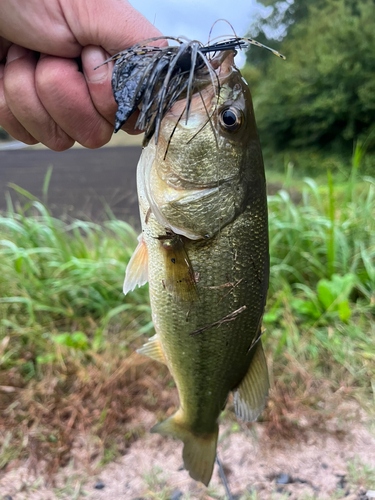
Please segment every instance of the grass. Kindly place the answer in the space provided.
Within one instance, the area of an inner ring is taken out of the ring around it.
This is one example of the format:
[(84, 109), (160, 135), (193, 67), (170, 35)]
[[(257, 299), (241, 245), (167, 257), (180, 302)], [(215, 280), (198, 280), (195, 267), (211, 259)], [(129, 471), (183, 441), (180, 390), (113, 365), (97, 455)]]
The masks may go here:
[(368, 490), (375, 490), (375, 468), (370, 466), (359, 457), (356, 457), (352, 462), (348, 464), (348, 482), (353, 485), (360, 486)]
[[(125, 303), (121, 290), (121, 284), (127, 263), (134, 248), (136, 236), (131, 227), (122, 221), (110, 220), (102, 227), (95, 224), (76, 220), (66, 224), (53, 218), (39, 201), (32, 201), (33, 215), (26, 215), (24, 211), (16, 214), (12, 209), (6, 217), (0, 217), (1, 245), (0, 254), (2, 258), (0, 284), (1, 289), (0, 308), (3, 338), (7, 339), (8, 333), (12, 333), (7, 346), (7, 354), (2, 360), (2, 364), (8, 369), (21, 363), (25, 377), (30, 379), (37, 375), (38, 366), (52, 361), (51, 354), (58, 357), (58, 345), (65, 345), (83, 353), (92, 347), (96, 352), (101, 348), (104, 335), (126, 331), (126, 335), (117, 337), (120, 346), (127, 346), (130, 338), (148, 332), (151, 328), (149, 307), (147, 303), (147, 289), (137, 290)], [(28, 348), (32, 355), (30, 360), (19, 358)], [(55, 349), (45, 349), (48, 343), (55, 344)]]
[(167, 485), (167, 481), (164, 475), (162, 470), (158, 467), (154, 467), (149, 471), (144, 474), (143, 478), (147, 489), (145, 498), (149, 499), (162, 500), (168, 500), (170, 497), (172, 492), (170, 487)]
[[(335, 193), (333, 178), (328, 174), (328, 189), (322, 190), (313, 179), (306, 179), (301, 202), (297, 207), (291, 200), (287, 192), (283, 190), (269, 200), (270, 225), (271, 285), (264, 325), (270, 333), (266, 333), (266, 343), (276, 343), (275, 354), (280, 355), (285, 351), (306, 366), (311, 360), (314, 364), (314, 372), (330, 377), (330, 360), (334, 360), (353, 377), (351, 384), (366, 388), (371, 395), (371, 382), (374, 378), (375, 349), (374, 345), (375, 267), (375, 180), (368, 177), (360, 183), (349, 184), (351, 191)], [(336, 363), (334, 369), (337, 376)]]
[[(298, 315), (298, 321), (304, 324), (310, 322), (314, 325), (335, 324), (335, 319), (341, 320), (342, 324), (347, 324), (354, 312), (353, 306), (357, 313), (370, 314), (374, 311), (375, 269), (374, 263), (375, 241), (374, 199), (375, 189), (375, 179), (365, 178), (361, 184), (355, 185), (349, 201), (345, 201), (346, 192), (335, 195), (332, 178), (328, 176), (329, 191), (321, 190), (313, 179), (306, 179), (302, 192), (302, 202), (296, 206), (291, 200), (286, 190), (282, 190), (275, 196), (269, 198), (270, 222), (271, 283), (266, 321), (275, 320), (273, 313), (283, 311), (276, 305), (283, 298), (300, 298), (291, 304), (291, 311)], [(369, 357), (374, 353), (369, 351)]]
[[(0, 217), (0, 430), (0, 467), (20, 456), (48, 459), (48, 471), (52, 473), (71, 459), (71, 451), (76, 439), (84, 433), (91, 437), (88, 463), (104, 464), (123, 452), (127, 446), (144, 432), (143, 425), (136, 421), (136, 407), (141, 406), (163, 415), (178, 403), (176, 393), (166, 369), (131, 353), (152, 331), (147, 287), (137, 289), (126, 297), (121, 293), (125, 269), (136, 243), (136, 235), (129, 225), (110, 215), (103, 225), (78, 220), (62, 221), (54, 218), (45, 205), (21, 188), (13, 187), (26, 198), (24, 206), (15, 208), (8, 196), (8, 212)], [(292, 169), (288, 168), (281, 191), (269, 197), (269, 214), (271, 269), (270, 290), (264, 324), (266, 330), (264, 338), (272, 375), (273, 389), (269, 406), (263, 417), (269, 436), (290, 437), (305, 430), (301, 422), (308, 417), (309, 424), (321, 429), (336, 407), (338, 398), (354, 397), (367, 407), (375, 401), (375, 178), (359, 176), (359, 163), (354, 161), (348, 183), (337, 183), (330, 172), (325, 183), (309, 178), (298, 181), (299, 203), (292, 200), (290, 190), (294, 185)]]

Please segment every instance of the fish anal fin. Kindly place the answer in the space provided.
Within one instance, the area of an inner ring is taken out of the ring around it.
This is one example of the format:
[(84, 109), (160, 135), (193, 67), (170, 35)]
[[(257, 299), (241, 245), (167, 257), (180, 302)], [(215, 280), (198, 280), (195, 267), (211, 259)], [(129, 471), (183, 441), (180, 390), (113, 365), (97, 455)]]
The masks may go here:
[(154, 426), (151, 430), (151, 432), (173, 437), (179, 439), (184, 443), (183, 454), (184, 466), (194, 480), (199, 481), (208, 486), (211, 478), (215, 462), (218, 434), (218, 425), (216, 424), (212, 433), (199, 434), (193, 433), (188, 427), (184, 425), (182, 412), (180, 408), (176, 413), (166, 420)]
[(264, 410), (269, 389), (269, 381), (267, 365), (261, 341), (260, 339), (253, 348), (255, 350), (248, 371), (237, 388), (233, 390), (235, 412), (237, 417), (242, 420), (248, 422), (252, 422), (256, 420)]
[(152, 359), (162, 363), (167, 364), (164, 353), (161, 346), (160, 341), (157, 334), (148, 340), (148, 342), (143, 345), (140, 349), (137, 349), (137, 353), (150, 357)]
[(126, 295), (130, 291), (134, 290), (136, 286), (142, 286), (147, 283), (148, 279), (148, 254), (147, 247), (141, 234), (138, 238), (138, 244), (127, 266), (126, 271), (125, 279), (123, 289), (123, 293)]

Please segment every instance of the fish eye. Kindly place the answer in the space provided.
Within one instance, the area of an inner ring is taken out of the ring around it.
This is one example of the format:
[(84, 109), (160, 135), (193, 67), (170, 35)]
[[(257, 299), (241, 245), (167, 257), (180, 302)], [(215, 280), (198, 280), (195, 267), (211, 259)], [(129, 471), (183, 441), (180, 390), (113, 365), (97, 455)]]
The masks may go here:
[(220, 113), (219, 117), (219, 121), (222, 128), (226, 131), (233, 132), (239, 129), (241, 125), (242, 121), (242, 116), (239, 110), (234, 107), (228, 107), (223, 109)]

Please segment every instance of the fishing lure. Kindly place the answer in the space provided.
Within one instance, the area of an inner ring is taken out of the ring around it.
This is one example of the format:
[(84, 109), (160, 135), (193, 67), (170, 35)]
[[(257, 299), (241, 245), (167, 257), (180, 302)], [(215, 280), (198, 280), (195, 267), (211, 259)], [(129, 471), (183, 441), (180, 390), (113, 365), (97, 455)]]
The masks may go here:
[[(207, 57), (211, 55), (211, 61), (220, 52), (246, 48), (251, 44), (268, 50), (284, 60), (285, 56), (253, 39), (237, 37), (220, 41), (206, 46), (197, 41), (185, 41), (179, 38), (163, 36), (147, 39), (109, 58), (104, 64), (110, 61), (116, 61), (112, 77), (112, 86), (115, 99), (118, 105), (115, 124), (115, 133), (120, 129), (140, 105), (140, 111), (135, 128), (145, 132), (144, 145), (145, 147), (153, 135), (157, 144), (162, 119), (177, 101), (186, 95), (186, 121), (188, 120), (193, 92), (201, 91), (211, 82), (219, 96), (220, 90), (219, 80)], [(156, 47), (149, 44), (159, 40), (172, 40), (177, 42), (177, 46)]]

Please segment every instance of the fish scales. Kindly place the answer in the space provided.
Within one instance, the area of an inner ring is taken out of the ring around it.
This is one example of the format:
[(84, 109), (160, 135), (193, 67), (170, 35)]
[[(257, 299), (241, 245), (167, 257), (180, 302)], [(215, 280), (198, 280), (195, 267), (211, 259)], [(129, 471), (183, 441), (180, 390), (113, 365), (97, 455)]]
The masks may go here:
[[(263, 310), (267, 287), (263, 280), (267, 263), (262, 256), (266, 249), (267, 234), (264, 230), (265, 206), (258, 199), (252, 206), (253, 210), (248, 210), (230, 227), (225, 228), (209, 245), (191, 241), (186, 247), (193, 269), (200, 275), (198, 284), (199, 300), (192, 308), (186, 322), (186, 316), (189, 311), (174, 300), (171, 294), (164, 293), (162, 282), (165, 275), (158, 254), (160, 252), (158, 240), (148, 243), (150, 293), (154, 324), (160, 338), (170, 371), (177, 384), (182, 409), (195, 432), (202, 433), (212, 432), (230, 391), (238, 385), (246, 373), (249, 365), (249, 351), (252, 341), (257, 334), (260, 320), (259, 310)], [(245, 305), (246, 309), (234, 320), (212, 328), (193, 336), (189, 334), (215, 322)], [(252, 215), (255, 221), (249, 230), (247, 244), (243, 244), (243, 227)], [(149, 223), (150, 235), (161, 229), (151, 215)], [(235, 284), (241, 281), (232, 291), (230, 287), (216, 288), (228, 283)], [(233, 249), (238, 249), (236, 256)]]
[(180, 407), (175, 415), (155, 426), (151, 431), (180, 438), (184, 444), (183, 455), (185, 466), (193, 478), (207, 484), (211, 477), (216, 454), (219, 415), (225, 406), (229, 393), (233, 390), (236, 415), (245, 420), (255, 420), (263, 410), (268, 390), (268, 373), (261, 343), (261, 321), (264, 310), (268, 286), (269, 265), (267, 210), (265, 175), (250, 93), (233, 61), (234, 51), (227, 51), (212, 63), (220, 82), (219, 94), (209, 78), (192, 97), (190, 116), (186, 121), (185, 100), (177, 100), (162, 118), (157, 144), (151, 141), (143, 151), (137, 170), (137, 183), (142, 229), (138, 247), (128, 266), (124, 288), (125, 293), (148, 279), (153, 322), (157, 334), (139, 351), (166, 363), (176, 383), (180, 399)]

